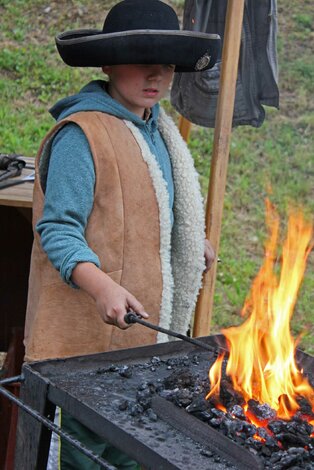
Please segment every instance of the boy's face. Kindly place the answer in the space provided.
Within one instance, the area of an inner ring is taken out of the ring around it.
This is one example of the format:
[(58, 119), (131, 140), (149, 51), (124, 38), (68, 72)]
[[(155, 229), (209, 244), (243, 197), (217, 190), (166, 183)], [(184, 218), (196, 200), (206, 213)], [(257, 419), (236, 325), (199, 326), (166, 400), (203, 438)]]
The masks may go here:
[(125, 65), (104, 66), (101, 70), (108, 75), (110, 79), (108, 91), (111, 96), (123, 105), (130, 111), (143, 118), (145, 109), (150, 108), (166, 95), (174, 73), (175, 65), (149, 65), (129, 64)]

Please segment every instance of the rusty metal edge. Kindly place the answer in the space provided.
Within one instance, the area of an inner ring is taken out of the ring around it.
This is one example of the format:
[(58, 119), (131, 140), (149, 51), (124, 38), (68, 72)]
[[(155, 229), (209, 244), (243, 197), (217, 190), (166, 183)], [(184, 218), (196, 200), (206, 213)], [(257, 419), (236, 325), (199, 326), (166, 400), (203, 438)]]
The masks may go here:
[(158, 416), (178, 430), (195, 441), (218, 453), (222, 457), (235, 466), (240, 470), (253, 470), (251, 469), (261, 470), (265, 467), (260, 460), (244, 448), (234, 442), (198, 419), (179, 408), (170, 402), (156, 395), (152, 400), (152, 407)]

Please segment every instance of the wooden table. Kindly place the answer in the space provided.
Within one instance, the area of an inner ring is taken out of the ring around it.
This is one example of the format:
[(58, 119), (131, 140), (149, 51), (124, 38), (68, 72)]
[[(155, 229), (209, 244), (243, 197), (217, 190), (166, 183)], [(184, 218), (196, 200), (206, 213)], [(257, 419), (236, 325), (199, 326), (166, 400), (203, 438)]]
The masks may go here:
[[(23, 341), (28, 285), (28, 279), (33, 236), (31, 220), (32, 216), (33, 182), (27, 182), (0, 190), (0, 292), (0, 351), (7, 352), (2, 377), (19, 375), (24, 355)], [(0, 462), (6, 462), (6, 468), (13, 468), (9, 455), (13, 454), (15, 443), (16, 411), (9, 401), (0, 396), (0, 428), (3, 432), (5, 437), (0, 440)], [(7, 179), (2, 183), (7, 183), (21, 180), (34, 172), (34, 159), (29, 157), (21, 157), (27, 164), (23, 170), (21, 176)], [(12, 389), (14, 393), (18, 394), (18, 390)]]
[[(33, 192), (33, 182), (26, 182), (21, 184), (3, 189), (0, 189), (0, 206), (10, 206), (20, 208), (32, 208)], [(4, 181), (3, 183), (19, 182), (25, 178), (31, 176), (34, 171), (34, 158), (30, 157), (25, 157), (21, 158), (26, 162), (26, 168), (23, 169), (21, 176), (14, 177)]]
[[(33, 238), (31, 222), (32, 216), (33, 182), (25, 182), (25, 183), (2, 189), (0, 189), (0, 219), (1, 223), (0, 236), (0, 284), (1, 288), (0, 303), (0, 351), (7, 351), (10, 342), (12, 337), (12, 332), (14, 328), (23, 328), (24, 324), (27, 296), (29, 265)], [(19, 181), (28, 176), (34, 172), (34, 159), (29, 157), (21, 157), (26, 161), (27, 167), (22, 170), (21, 176), (7, 179), (4, 183)]]

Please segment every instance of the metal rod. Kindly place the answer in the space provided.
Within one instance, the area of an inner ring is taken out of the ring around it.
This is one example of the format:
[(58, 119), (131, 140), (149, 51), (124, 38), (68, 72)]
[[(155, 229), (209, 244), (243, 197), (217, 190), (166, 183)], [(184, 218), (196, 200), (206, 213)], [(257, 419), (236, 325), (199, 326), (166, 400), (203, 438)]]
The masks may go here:
[(230, 352), (227, 349), (219, 347), (213, 347), (201, 341), (175, 332), (161, 327), (148, 322), (143, 319), (133, 312), (129, 312), (124, 316), (124, 321), (128, 324), (137, 323), (159, 332), (163, 333), (168, 335), (185, 341), (193, 344), (209, 351), (214, 352), (220, 351), (226, 353)]
[(0, 380), (0, 386), (8, 385), (12, 383), (16, 383), (23, 382), (25, 380), (23, 375), (17, 375), (19, 376), (15, 376), (7, 378)]
[[(44, 425), (49, 429), (67, 441), (73, 446), (83, 453), (93, 461), (100, 465), (101, 467), (107, 470), (117, 470), (116, 467), (109, 464), (103, 459), (94, 453), (84, 445), (74, 438), (69, 434), (63, 430), (58, 426), (48, 419), (40, 415), (38, 412), (27, 405), (10, 392), (3, 387), (4, 381), (6, 384), (11, 383), (7, 379), (0, 381), (0, 393), (10, 400), (22, 409), (29, 414), (35, 419), (40, 422)], [(15, 379), (18, 377), (14, 377), (11, 379)]]
[(7, 183), (4, 183), (0, 185), (0, 190), (3, 189), (5, 189), (14, 186), (22, 184), (31, 182), (32, 184), (34, 181), (34, 179), (30, 178), (26, 179), (21, 179), (17, 181), (11, 181)]

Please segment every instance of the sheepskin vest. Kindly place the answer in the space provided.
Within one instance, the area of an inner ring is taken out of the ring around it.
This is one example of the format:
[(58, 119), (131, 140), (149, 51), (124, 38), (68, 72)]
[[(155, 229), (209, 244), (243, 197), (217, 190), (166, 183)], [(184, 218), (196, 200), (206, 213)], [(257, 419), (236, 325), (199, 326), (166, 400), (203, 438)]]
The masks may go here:
[(116, 349), (140, 346), (168, 340), (166, 336), (136, 325), (124, 331), (102, 322), (93, 300), (83, 290), (75, 289), (64, 283), (42, 249), (39, 236), (35, 230), (36, 223), (42, 217), (44, 202), (44, 188), (53, 137), (60, 128), (70, 122), (76, 123), (82, 130), (88, 140), (94, 161), (96, 180), (94, 194), (94, 202), (85, 233), (88, 244), (99, 257), (102, 270), (136, 297), (150, 315), (150, 321), (163, 327), (186, 333), (201, 283), (202, 272), (204, 268), (204, 222), (203, 205), (197, 176), (190, 153), (171, 119), (161, 110), (158, 126), (169, 151), (172, 164), (175, 192), (174, 209), (174, 225), (171, 229), (168, 193), (161, 171), (141, 132), (131, 123), (100, 112), (81, 112), (72, 115), (57, 124), (44, 139), (37, 155), (33, 205), (34, 240), (29, 281), (29, 291), (25, 332), (26, 361), (30, 361), (95, 353)]

